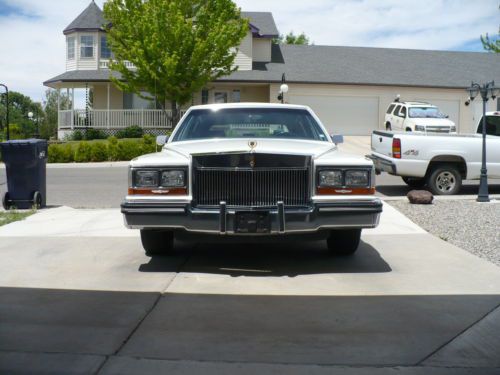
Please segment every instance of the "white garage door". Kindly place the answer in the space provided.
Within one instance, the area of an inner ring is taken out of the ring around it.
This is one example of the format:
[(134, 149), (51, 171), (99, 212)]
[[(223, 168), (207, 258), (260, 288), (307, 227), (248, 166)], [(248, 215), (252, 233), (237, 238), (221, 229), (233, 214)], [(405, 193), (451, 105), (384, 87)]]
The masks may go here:
[(356, 135), (369, 135), (374, 130), (378, 128), (379, 110), (379, 99), (376, 97), (353, 97), (331, 96), (295, 95), (291, 94), (289, 98), (290, 104), (296, 104), (307, 105), (311, 107), (331, 134)]

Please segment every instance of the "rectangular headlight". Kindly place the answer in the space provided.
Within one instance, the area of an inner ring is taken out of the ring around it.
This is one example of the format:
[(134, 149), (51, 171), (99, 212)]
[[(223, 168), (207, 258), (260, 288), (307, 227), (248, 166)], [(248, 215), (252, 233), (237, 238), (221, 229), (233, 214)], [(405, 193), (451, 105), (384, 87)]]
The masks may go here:
[(351, 187), (364, 187), (368, 186), (369, 182), (369, 171), (365, 170), (348, 170), (347, 172), (346, 170), (345, 181), (345, 185)]
[(185, 185), (185, 171), (181, 170), (170, 170), (168, 171), (163, 171), (161, 174), (161, 186), (164, 187), (184, 187)]
[(158, 185), (158, 171), (140, 170), (136, 171), (135, 172), (134, 186), (139, 187), (157, 187)]
[(319, 172), (319, 186), (323, 187), (336, 186), (342, 186), (343, 184), (342, 178), (343, 180), (342, 171), (340, 170), (324, 170)]

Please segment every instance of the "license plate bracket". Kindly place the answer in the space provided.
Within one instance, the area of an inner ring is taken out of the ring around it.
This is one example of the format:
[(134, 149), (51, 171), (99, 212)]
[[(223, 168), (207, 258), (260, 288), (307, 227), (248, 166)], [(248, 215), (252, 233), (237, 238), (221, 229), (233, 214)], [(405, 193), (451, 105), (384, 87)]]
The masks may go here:
[(271, 233), (271, 220), (269, 212), (257, 211), (259, 212), (249, 212), (241, 211), (235, 213), (234, 230), (235, 233), (248, 234), (253, 233), (262, 234)]

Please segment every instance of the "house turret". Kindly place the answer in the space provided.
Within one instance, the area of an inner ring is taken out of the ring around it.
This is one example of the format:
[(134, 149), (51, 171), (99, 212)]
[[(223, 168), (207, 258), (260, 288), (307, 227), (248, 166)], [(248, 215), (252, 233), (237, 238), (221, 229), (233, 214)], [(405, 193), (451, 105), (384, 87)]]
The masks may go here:
[(112, 53), (108, 47), (105, 29), (105, 21), (102, 10), (93, 0), (86, 9), (72, 22), (67, 26), (63, 32), (66, 37), (66, 71), (81, 70), (98, 70), (102, 68), (107, 68), (109, 59)]

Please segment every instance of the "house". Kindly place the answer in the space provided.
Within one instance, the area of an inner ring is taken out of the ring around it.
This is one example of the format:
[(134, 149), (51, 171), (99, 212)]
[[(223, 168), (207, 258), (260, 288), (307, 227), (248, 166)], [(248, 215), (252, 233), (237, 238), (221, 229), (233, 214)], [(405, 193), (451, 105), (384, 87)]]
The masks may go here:
[[(403, 100), (427, 101), (437, 105), (456, 123), (460, 132), (471, 132), (482, 114), (482, 103), (478, 99), (469, 106), (464, 105), (469, 95), (465, 90), (472, 81), (487, 82), (495, 79), (500, 82), (500, 55), (485, 53), (354, 47), (277, 45), (271, 42), (279, 33), (271, 13), (261, 12), (241, 12), (250, 22), (249, 31), (239, 47), (235, 63), (237, 71), (210, 84), (194, 96), (191, 105), (224, 102), (277, 102), (283, 75), (289, 87), (284, 100), (289, 103), (309, 105), (319, 116), (329, 131), (349, 135), (364, 135), (384, 126), (384, 114), (389, 104), (399, 94)], [(59, 111), (59, 134), (88, 126), (111, 132), (132, 125), (139, 125), (153, 133), (161, 133), (172, 126), (169, 113), (152, 107), (152, 102), (146, 101), (134, 94), (121, 92), (109, 80), (110, 74), (117, 74), (107, 69), (112, 53), (107, 45), (103, 14), (100, 8), (93, 2), (63, 31), (66, 38), (66, 72), (43, 82), (46, 86), (65, 91), (72, 96), (76, 87), (92, 90), (93, 108), (72, 108)], [(500, 109), (498, 100), (487, 102), (488, 110)]]

